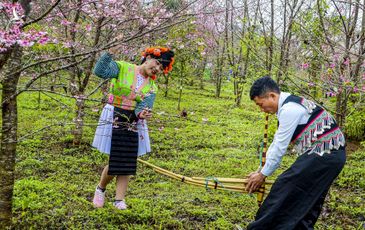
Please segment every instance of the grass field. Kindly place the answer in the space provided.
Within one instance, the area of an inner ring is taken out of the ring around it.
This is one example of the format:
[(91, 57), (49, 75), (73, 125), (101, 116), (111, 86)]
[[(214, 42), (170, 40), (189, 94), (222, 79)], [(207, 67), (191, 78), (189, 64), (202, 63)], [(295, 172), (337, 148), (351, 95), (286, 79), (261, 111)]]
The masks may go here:
[[(100, 209), (93, 208), (91, 200), (102, 169), (107, 163), (107, 156), (98, 152), (90, 147), (100, 111), (101, 105), (90, 101), (86, 112), (83, 144), (79, 147), (72, 146), (72, 120), (74, 116), (74, 101), (49, 94), (27, 93), (19, 96), (19, 137), (21, 141), (18, 146), (16, 169), (16, 180), (13, 203), (14, 216), (13, 221), (15, 229), (244, 229), (253, 218), (257, 210), (256, 197), (245, 194), (223, 191), (214, 191), (185, 184), (156, 173), (151, 169), (139, 163), (136, 176), (131, 179), (126, 201), (129, 206), (128, 210), (122, 211), (116, 210), (112, 205), (115, 188), (114, 182), (107, 189), (107, 205)], [(221, 98), (215, 98), (213, 88), (208, 86), (206, 90), (199, 90), (192, 87), (184, 89), (181, 107), (187, 110), (188, 118), (180, 118), (177, 109), (177, 92), (172, 90), (166, 99), (160, 91), (155, 105), (153, 118), (149, 123), (153, 152), (141, 158), (161, 167), (186, 176), (213, 177), (232, 177), (241, 178), (259, 167), (257, 148), (263, 136), (264, 116), (245, 95), (241, 108), (235, 108), (230, 87), (225, 87)], [(359, 145), (356, 151), (348, 152), (348, 161), (343, 171), (332, 187), (326, 200), (322, 214), (316, 226), (317, 229), (364, 229), (365, 217), (365, 154), (364, 145)], [(274, 179), (294, 161), (295, 155), (289, 155), (284, 158), (281, 168), (269, 179)], [(272, 137), (276, 127), (275, 117), (270, 116), (270, 137)]]

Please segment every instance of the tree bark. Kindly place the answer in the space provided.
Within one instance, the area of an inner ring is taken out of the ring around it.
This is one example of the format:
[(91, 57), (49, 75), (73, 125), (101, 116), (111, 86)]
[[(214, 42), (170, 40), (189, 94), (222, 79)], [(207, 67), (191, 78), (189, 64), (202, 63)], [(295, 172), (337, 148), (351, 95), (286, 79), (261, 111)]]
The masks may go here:
[[(81, 144), (82, 139), (83, 135), (83, 121), (85, 114), (85, 91), (89, 81), (96, 58), (96, 53), (92, 53), (90, 56), (89, 61), (85, 69), (80, 68), (82, 67), (77, 66), (73, 68), (73, 74), (70, 81), (70, 86), (72, 95), (76, 98), (76, 106), (77, 108), (75, 120), (74, 119), (75, 124), (75, 128), (73, 131), (74, 137), (73, 144), (77, 146)], [(93, 43), (93, 47), (97, 47), (99, 43), (101, 34), (102, 22), (104, 21), (104, 17), (100, 17), (97, 21), (96, 26), (96, 31)], [(73, 40), (76, 39), (76, 35), (73, 35)], [(78, 22), (78, 17), (74, 20)], [(73, 62), (76, 62), (76, 59), (73, 59)]]
[(177, 108), (179, 112), (181, 108), (180, 107), (182, 95), (183, 85), (183, 75), (185, 71), (185, 65), (184, 61), (181, 61), (180, 64), (181, 68), (180, 75), (180, 79), (179, 94), (178, 103), (178, 107)]
[(202, 67), (201, 65), (199, 77), (200, 81), (200, 84), (199, 85), (201, 90), (205, 89), (204, 88), (204, 76), (207, 63), (207, 56), (205, 56), (203, 60)]
[(169, 75), (165, 76), (165, 82), (164, 84), (165, 86), (164, 96), (166, 99), (168, 95), (168, 91), (169, 87), (168, 89), (169, 83), (169, 76), (167, 76)]
[(1, 184), (0, 189), (0, 229), (4, 229), (11, 225), (12, 211), (12, 201), (14, 182), (14, 173), (16, 153), (17, 139), (17, 99), (16, 95), (18, 80), (19, 82), (20, 73), (14, 75), (14, 70), (20, 69), (22, 54), (23, 56), (22, 48), (15, 46), (11, 56), (8, 61), (5, 77), (2, 82), (3, 89), (2, 92), (2, 129), (0, 155), (0, 180)]
[(85, 99), (84, 99), (82, 94), (77, 96), (76, 97), (76, 106), (77, 108), (75, 120), (75, 128), (73, 132), (74, 136), (73, 144), (77, 146), (81, 144), (81, 142), (83, 134), (83, 121), (85, 113)]
[[(220, 55), (219, 51), (218, 52), (217, 56), (217, 60), (216, 71), (215, 70), (216, 76), (216, 92), (215, 96), (218, 98), (219, 98), (221, 93), (222, 79), (222, 72), (224, 62), (225, 48), (226, 47), (224, 43), (224, 41), (222, 45), (222, 51)], [(219, 50), (219, 42), (218, 44), (218, 50)]]
[(272, 75), (273, 56), (274, 50), (273, 44), (274, 38), (274, 4), (274, 0), (271, 0), (271, 20), (270, 37), (270, 41), (268, 49), (269, 49), (268, 71), (270, 76)]

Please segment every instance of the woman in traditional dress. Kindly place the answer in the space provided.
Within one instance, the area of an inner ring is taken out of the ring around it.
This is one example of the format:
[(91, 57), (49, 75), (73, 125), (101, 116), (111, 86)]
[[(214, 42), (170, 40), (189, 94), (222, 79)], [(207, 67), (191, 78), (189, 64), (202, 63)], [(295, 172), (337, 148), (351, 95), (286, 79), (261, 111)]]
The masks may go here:
[(113, 205), (120, 210), (126, 209), (125, 197), (130, 176), (136, 174), (137, 157), (150, 151), (150, 146), (147, 125), (144, 119), (149, 119), (152, 115), (151, 111), (157, 91), (157, 86), (155, 82), (156, 76), (162, 72), (166, 74), (171, 71), (174, 60), (174, 53), (169, 48), (161, 47), (152, 47), (146, 49), (142, 54), (142, 61), (141, 65), (136, 65), (122, 61), (113, 61), (113, 55), (116, 51), (115, 49), (103, 54), (98, 60), (94, 69), (94, 73), (99, 77), (106, 79), (111, 79), (108, 101), (102, 112), (93, 142), (93, 146), (102, 152), (109, 154), (109, 164), (103, 169), (100, 180), (96, 188), (93, 200), (94, 207), (98, 208), (103, 207), (105, 200), (105, 191), (108, 183), (116, 176), (116, 195)]

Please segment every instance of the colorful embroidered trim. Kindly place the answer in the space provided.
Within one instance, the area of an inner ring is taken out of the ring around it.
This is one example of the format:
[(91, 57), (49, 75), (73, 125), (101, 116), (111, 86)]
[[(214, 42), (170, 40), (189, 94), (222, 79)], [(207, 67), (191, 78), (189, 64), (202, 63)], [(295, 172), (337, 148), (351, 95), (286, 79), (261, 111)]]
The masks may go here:
[(311, 151), (307, 154), (316, 153), (321, 156), (325, 153), (329, 153), (333, 149), (337, 149), (345, 144), (345, 140), (341, 130), (337, 127), (329, 132), (325, 133), (327, 131), (331, 128), (331, 125), (335, 123), (334, 118), (323, 109), (317, 116), (310, 124), (308, 124), (302, 132), (293, 142), (295, 143), (295, 148), (298, 154), (301, 154), (310, 150)]
[(296, 145), (296, 150), (299, 154), (300, 155), (306, 152), (309, 154), (315, 153), (321, 156), (326, 153), (329, 153), (334, 149), (338, 150), (341, 146), (345, 146), (345, 139), (343, 134), (339, 128), (337, 126), (337, 128), (330, 132), (323, 135), (316, 141), (310, 146), (306, 147), (303, 148), (302, 146), (298, 145)]

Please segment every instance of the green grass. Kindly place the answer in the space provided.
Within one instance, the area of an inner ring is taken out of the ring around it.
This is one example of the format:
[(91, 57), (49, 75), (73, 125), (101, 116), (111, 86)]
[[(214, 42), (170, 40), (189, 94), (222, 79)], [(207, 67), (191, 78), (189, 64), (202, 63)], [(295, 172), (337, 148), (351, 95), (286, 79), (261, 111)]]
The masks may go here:
[[(100, 153), (90, 147), (99, 114), (90, 108), (102, 108), (96, 103), (89, 102), (85, 117), (84, 142), (82, 146), (77, 148), (72, 145), (72, 120), (74, 116), (74, 101), (52, 95), (66, 104), (62, 106), (48, 96), (41, 95), (41, 105), (37, 103), (38, 93), (27, 93), (19, 96), (19, 136), (22, 141), (18, 146), (13, 208), (14, 216), (13, 221), (14, 229), (233, 229), (244, 228), (252, 221), (257, 210), (256, 197), (245, 194), (222, 191), (213, 191), (185, 184), (156, 173), (146, 166), (139, 164), (137, 175), (131, 179), (127, 197), (128, 211), (119, 211), (111, 206), (116, 186), (112, 182), (107, 190), (107, 198), (108, 202), (104, 208), (94, 209), (91, 203), (93, 193), (102, 169), (107, 163), (107, 156)], [(202, 91), (192, 88), (184, 89), (181, 107), (187, 109), (188, 118), (180, 118), (177, 109), (177, 91), (171, 91), (168, 98), (163, 98), (160, 91), (154, 109), (154, 117), (149, 123), (153, 152), (143, 159), (164, 168), (183, 175), (205, 177), (212, 176), (241, 178), (258, 168), (257, 148), (263, 135), (264, 115), (260, 113), (253, 103), (244, 96), (242, 108), (235, 108), (230, 87), (226, 86), (223, 91), (222, 98), (215, 99), (213, 87), (208, 87)], [(326, 200), (323, 212), (316, 227), (318, 229), (362, 229), (365, 217), (365, 151), (362, 147), (359, 151), (350, 154), (345, 168), (333, 186)], [(282, 165), (273, 176), (274, 178), (286, 169), (294, 160), (295, 156), (289, 155), (285, 157)], [(270, 138), (272, 138), (276, 125), (275, 117), (270, 117)], [(63, 122), (63, 126), (56, 125)]]

